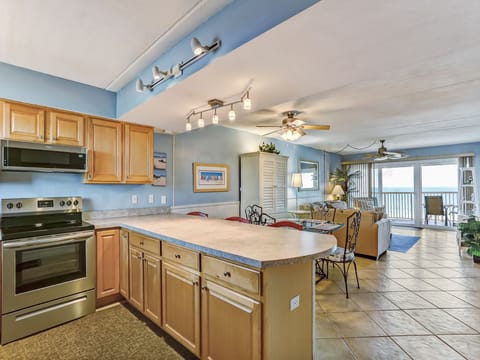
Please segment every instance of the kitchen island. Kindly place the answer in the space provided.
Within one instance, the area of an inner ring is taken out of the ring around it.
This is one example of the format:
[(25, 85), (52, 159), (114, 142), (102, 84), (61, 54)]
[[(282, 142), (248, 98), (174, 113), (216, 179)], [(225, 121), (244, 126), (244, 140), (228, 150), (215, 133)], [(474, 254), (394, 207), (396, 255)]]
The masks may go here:
[[(334, 236), (279, 228), (271, 228), (222, 220), (180, 215), (161, 215), (157, 216), (142, 216), (100, 220), (90, 220), (99, 229), (118, 227), (122, 228), (123, 249), (128, 249), (127, 254), (120, 252), (120, 267), (128, 266), (129, 288), (122, 293), (127, 300), (199, 357), (215, 359), (289, 359), (293, 358), (312, 359), (314, 351), (314, 298), (315, 294), (314, 259), (328, 252), (336, 243)], [(158, 292), (152, 296), (151, 292), (158, 287)]]

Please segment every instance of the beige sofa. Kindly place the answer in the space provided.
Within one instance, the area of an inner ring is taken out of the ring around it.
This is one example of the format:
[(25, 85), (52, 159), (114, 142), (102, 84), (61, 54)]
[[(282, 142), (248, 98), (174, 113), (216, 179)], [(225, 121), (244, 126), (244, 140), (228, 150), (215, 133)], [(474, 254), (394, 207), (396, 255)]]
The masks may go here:
[[(382, 219), (383, 213), (378, 213), (374, 211), (361, 210), (362, 214), (360, 223), (360, 227), (358, 241), (356, 249), (356, 254), (369, 256), (378, 259), (382, 254), (386, 252), (390, 245), (391, 235), (391, 223), (389, 219), (383, 218)], [(347, 209), (336, 209), (335, 218), (335, 223), (342, 223), (346, 225), (347, 217), (353, 213), (356, 209), (349, 208)], [(338, 246), (343, 246), (345, 241), (346, 226), (332, 233), (336, 236), (338, 242)], [(323, 219), (323, 215), (318, 206), (311, 204), (312, 216), (315, 219)]]

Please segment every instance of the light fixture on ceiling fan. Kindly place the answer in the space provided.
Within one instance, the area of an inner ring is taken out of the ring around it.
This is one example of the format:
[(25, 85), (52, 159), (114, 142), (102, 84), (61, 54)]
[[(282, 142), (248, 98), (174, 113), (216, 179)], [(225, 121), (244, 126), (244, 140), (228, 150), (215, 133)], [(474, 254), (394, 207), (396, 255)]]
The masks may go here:
[(305, 121), (301, 120), (296, 117), (301, 112), (293, 110), (283, 113), (281, 113), (287, 117), (282, 120), (282, 125), (258, 125), (255, 127), (276, 127), (281, 129), (265, 134), (264, 136), (275, 133), (275, 132), (279, 132), (282, 138), (287, 141), (294, 141), (307, 134), (304, 130), (329, 130), (331, 125), (310, 124), (306, 124)]

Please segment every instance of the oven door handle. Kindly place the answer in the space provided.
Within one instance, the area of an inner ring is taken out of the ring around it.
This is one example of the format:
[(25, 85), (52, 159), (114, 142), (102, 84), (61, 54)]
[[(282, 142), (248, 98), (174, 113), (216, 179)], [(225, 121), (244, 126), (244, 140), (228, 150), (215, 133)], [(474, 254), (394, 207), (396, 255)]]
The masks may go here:
[(3, 248), (8, 248), (13, 249), (27, 247), (43, 245), (58, 245), (76, 242), (80, 240), (86, 240), (94, 235), (94, 231), (88, 231), (90, 232), (76, 233), (72, 234), (63, 236), (56, 236), (43, 239), (36, 238), (32, 238), (28, 240), (7, 242), (9, 241), (3, 242)]

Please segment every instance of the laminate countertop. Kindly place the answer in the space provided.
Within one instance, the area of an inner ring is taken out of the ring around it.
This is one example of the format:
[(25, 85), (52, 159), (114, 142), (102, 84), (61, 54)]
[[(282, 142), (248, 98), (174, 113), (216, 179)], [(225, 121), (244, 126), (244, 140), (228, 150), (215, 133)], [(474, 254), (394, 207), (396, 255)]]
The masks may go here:
[(97, 230), (114, 227), (122, 227), (157, 239), (175, 244), (207, 254), (224, 258), (260, 269), (272, 266), (299, 262), (319, 257), (329, 252), (336, 244), (336, 238), (332, 235), (322, 234), (285, 228), (277, 228), (254, 225), (220, 219), (208, 218), (193, 216), (168, 214), (164, 215), (133, 216), (127, 217), (103, 219), (92, 219), (88, 220)]

